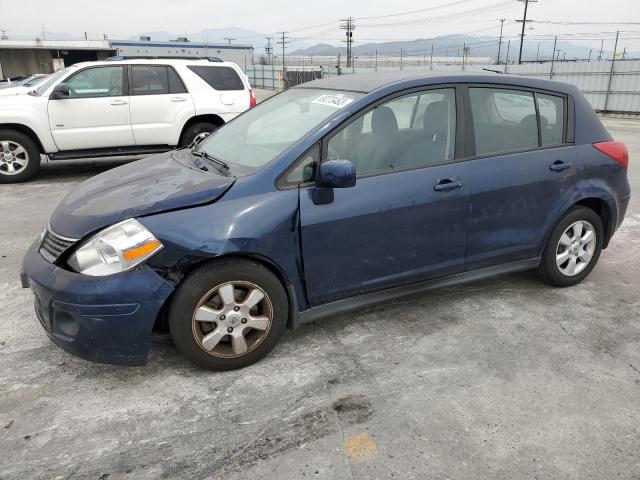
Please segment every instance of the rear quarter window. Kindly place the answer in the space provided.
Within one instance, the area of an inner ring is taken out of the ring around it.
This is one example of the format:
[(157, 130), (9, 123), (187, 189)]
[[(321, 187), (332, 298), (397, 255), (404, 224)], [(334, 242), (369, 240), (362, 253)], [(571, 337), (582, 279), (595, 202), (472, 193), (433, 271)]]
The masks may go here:
[(231, 67), (219, 66), (188, 66), (189, 69), (195, 73), (214, 89), (222, 91), (237, 90), (244, 90), (244, 84), (235, 70)]

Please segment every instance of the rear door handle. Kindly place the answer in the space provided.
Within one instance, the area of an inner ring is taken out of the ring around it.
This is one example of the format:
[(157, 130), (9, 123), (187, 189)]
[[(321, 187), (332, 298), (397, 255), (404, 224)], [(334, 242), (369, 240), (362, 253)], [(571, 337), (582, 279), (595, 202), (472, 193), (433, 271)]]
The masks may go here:
[(187, 99), (182, 97), (172, 97), (171, 100), (173, 102), (183, 102), (187, 101)]
[(438, 184), (434, 185), (434, 190), (438, 192), (447, 191), (455, 189), (462, 188), (463, 185), (461, 181), (454, 181), (451, 179), (442, 179)]
[(571, 163), (568, 162), (564, 162), (560, 160), (558, 160), (549, 166), (550, 170), (554, 172), (561, 172), (571, 167)]
[(110, 105), (116, 106), (125, 105), (127, 104), (127, 102), (123, 100), (115, 100), (110, 102)]

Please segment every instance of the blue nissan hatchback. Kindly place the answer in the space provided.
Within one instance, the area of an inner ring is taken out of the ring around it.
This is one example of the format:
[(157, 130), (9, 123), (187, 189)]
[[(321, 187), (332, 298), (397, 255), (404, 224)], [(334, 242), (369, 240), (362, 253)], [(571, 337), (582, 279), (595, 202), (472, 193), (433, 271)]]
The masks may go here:
[(73, 354), (92, 361), (137, 365), (146, 362), (152, 329), (169, 329), (179, 351), (196, 365), (213, 370), (239, 369), (260, 359), (274, 347), (286, 328), (377, 302), (440, 286), (518, 270), (537, 270), (542, 280), (561, 288), (578, 283), (589, 274), (623, 218), (631, 195), (626, 170), (629, 156), (623, 144), (614, 141), (576, 87), (556, 82), (497, 75), (399, 72), (335, 77), (304, 84), (279, 94), (242, 115), (191, 148), (159, 155), (105, 172), (83, 183), (57, 206), (44, 233), (26, 253), (22, 281), (34, 291), (37, 317), (53, 342)]

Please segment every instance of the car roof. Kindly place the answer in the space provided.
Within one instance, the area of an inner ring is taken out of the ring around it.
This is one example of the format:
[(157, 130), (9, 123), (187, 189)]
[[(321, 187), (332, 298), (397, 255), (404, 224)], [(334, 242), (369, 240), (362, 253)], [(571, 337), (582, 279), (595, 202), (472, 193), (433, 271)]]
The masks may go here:
[(235, 68), (236, 64), (232, 62), (220, 61), (211, 61), (205, 58), (195, 58), (191, 59), (179, 58), (172, 58), (166, 57), (164, 58), (146, 58), (124, 59), (114, 59), (114, 60), (107, 58), (96, 61), (82, 62), (74, 64), (74, 65), (82, 67), (100, 65), (106, 65), (143, 64), (178, 65), (176, 64), (189, 65), (218, 66), (230, 66)]
[(333, 75), (299, 85), (293, 88), (310, 88), (351, 91), (365, 93), (369, 93), (375, 90), (392, 85), (397, 86), (398, 90), (408, 87), (420, 85), (428, 85), (444, 83), (487, 83), (520, 86), (567, 93), (575, 93), (576, 89), (573, 85), (549, 80), (485, 72), (411, 71), (393, 71), (391, 72), (377, 72), (353, 74)]

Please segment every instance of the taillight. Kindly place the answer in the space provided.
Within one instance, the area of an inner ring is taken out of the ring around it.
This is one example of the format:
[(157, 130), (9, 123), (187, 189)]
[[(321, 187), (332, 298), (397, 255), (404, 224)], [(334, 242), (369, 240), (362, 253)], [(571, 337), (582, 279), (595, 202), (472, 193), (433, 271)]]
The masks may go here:
[(594, 143), (593, 147), (611, 158), (621, 165), (626, 169), (628, 168), (628, 151), (626, 147), (622, 142), (612, 141), (607, 141), (605, 142)]
[(255, 107), (257, 103), (255, 95), (252, 89), (249, 89), (250, 100), (250, 104), (249, 108)]

